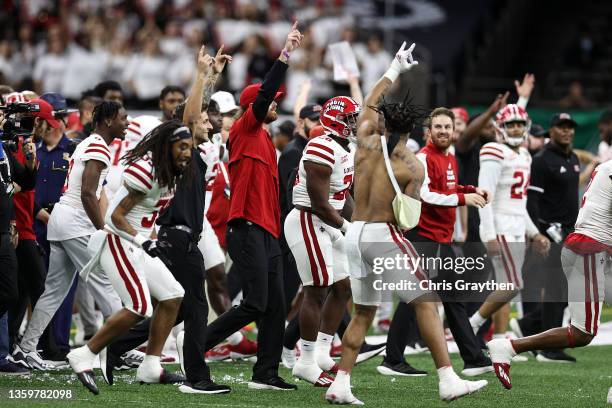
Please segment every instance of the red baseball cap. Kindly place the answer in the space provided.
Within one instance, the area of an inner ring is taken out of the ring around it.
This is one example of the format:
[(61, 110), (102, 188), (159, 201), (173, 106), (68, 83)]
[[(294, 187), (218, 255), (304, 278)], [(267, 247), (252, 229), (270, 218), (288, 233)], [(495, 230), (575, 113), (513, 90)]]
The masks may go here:
[(55, 119), (53, 113), (53, 107), (47, 102), (39, 98), (34, 98), (27, 103), (32, 104), (38, 104), (39, 108), (39, 112), (31, 112), (31, 116), (38, 117), (43, 119), (53, 128), (58, 128), (61, 126), (58, 120)]
[(460, 118), (465, 122), (467, 123), (469, 120), (469, 115), (466, 109), (462, 107), (454, 107), (456, 108), (452, 108), (451, 110), (455, 116)]
[[(249, 85), (243, 89), (242, 93), (241, 93), (239, 102), (241, 107), (245, 109), (252, 103), (254, 102), (261, 87), (261, 83)], [(278, 100), (280, 98), (284, 96), (284, 92), (277, 92), (275, 96), (274, 100)]]

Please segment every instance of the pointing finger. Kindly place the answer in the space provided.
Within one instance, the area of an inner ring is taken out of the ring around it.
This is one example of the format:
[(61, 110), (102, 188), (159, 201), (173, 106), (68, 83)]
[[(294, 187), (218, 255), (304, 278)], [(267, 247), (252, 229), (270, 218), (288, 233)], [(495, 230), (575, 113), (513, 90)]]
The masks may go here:
[[(415, 43), (412, 43), (408, 50), (406, 51), (410, 53), (414, 50), (415, 46)], [(404, 43), (405, 45), (405, 42)]]
[(217, 56), (223, 55), (222, 54), (224, 46), (224, 44), (222, 44), (219, 48), (217, 52)]
[(406, 45), (406, 44), (405, 40), (402, 45), (398, 51), (398, 53), (402, 53), (403, 52)]

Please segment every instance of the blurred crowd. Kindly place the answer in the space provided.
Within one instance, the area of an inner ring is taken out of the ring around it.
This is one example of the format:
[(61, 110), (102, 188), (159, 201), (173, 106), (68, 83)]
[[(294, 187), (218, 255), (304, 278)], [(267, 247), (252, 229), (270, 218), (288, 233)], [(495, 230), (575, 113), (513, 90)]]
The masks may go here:
[(297, 19), (305, 36), (304, 45), (291, 57), (292, 68), (286, 82), (286, 97), (281, 106), (283, 111), (291, 111), (302, 83), (308, 79), (317, 84), (312, 91), (312, 98), (323, 100), (344, 84), (333, 83), (332, 61), (327, 45), (344, 40), (351, 44), (360, 68), (362, 90), (367, 93), (386, 68), (391, 55), (384, 49), (380, 33), (370, 31), (363, 37), (356, 28), (353, 17), (344, 13), (344, 0), (199, 0), (195, 1), (177, 0), (92, 1), (88, 0), (36, 0), (26, 2), (8, 2), (0, 20), (0, 82), (21, 90), (32, 90), (37, 93), (56, 92), (63, 94), (69, 101), (77, 101), (92, 84), (111, 79), (120, 83), (125, 92), (126, 101), (129, 106), (140, 108), (156, 107), (160, 91), (169, 84), (188, 88), (194, 76), (196, 53), (202, 43), (214, 49), (223, 44), (234, 60), (222, 78), (221, 87), (235, 94), (249, 83), (261, 81), (281, 48), (292, 21)]

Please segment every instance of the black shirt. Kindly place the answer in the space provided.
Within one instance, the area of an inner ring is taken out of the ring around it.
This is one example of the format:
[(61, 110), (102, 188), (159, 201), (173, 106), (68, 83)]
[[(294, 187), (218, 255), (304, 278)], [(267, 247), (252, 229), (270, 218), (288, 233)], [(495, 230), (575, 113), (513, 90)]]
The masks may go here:
[(540, 225), (540, 230), (544, 232), (550, 223), (558, 222), (562, 224), (564, 230), (572, 230), (576, 221), (579, 209), (579, 187), (580, 165), (577, 155), (572, 151), (568, 154), (551, 141), (539, 152), (534, 156), (531, 167), (531, 177), (528, 189), (528, 208), (531, 218)]
[[(9, 151), (4, 150), (0, 152), (0, 233), (6, 233), (10, 232), (10, 221), (14, 218), (13, 207), (13, 200), (8, 192), (9, 188), (12, 192), (12, 182), (16, 183), (20, 186), (22, 191), (32, 190), (36, 182), (36, 170), (32, 171), (18, 162)], [(1, 145), (0, 149), (3, 149)]]
[(194, 148), (192, 151), (192, 158), (191, 163), (192, 169), (192, 177), (189, 183), (179, 182), (170, 205), (162, 214), (157, 221), (157, 224), (161, 226), (170, 226), (183, 225), (188, 227), (196, 234), (200, 234), (202, 230), (204, 216), (205, 198), (205, 177), (207, 166), (200, 156), (198, 150)]
[(280, 191), (281, 220), (284, 220), (293, 207), (292, 202), (292, 193), (295, 177), (291, 177), (292, 173), (295, 175), (294, 170), (298, 167), (308, 140), (297, 134), (295, 134), (293, 139), (283, 150), (278, 162)]

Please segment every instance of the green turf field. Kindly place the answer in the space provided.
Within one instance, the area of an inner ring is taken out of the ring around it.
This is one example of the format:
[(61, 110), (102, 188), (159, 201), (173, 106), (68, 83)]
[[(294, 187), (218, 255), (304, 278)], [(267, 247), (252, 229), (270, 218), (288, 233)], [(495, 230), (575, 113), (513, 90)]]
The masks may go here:
[[(234, 392), (223, 396), (184, 395), (179, 392), (176, 386), (143, 385), (133, 382), (135, 370), (119, 373), (116, 385), (110, 387), (104, 384), (100, 374), (97, 378), (101, 393), (98, 397), (90, 394), (69, 371), (54, 373), (35, 374), (29, 379), (0, 378), (1, 407), (50, 406), (83, 407), (186, 407), (193, 406), (222, 407), (301, 407), (328, 406), (323, 397), (325, 391), (302, 382), (298, 382), (299, 388), (296, 392), (252, 391), (247, 389), (246, 382), (250, 377), (251, 363), (224, 363), (211, 364), (212, 373), (217, 381), (231, 385)], [(493, 374), (482, 376), (491, 382), (483, 392), (452, 403), (453, 407), (539, 407), (605, 407), (608, 389), (612, 386), (612, 346), (595, 346), (571, 351), (578, 359), (579, 363), (575, 365), (537, 363), (533, 358), (528, 363), (515, 363), (512, 370), (514, 388), (510, 391), (504, 390)], [(431, 374), (424, 378), (397, 378), (382, 376), (375, 371), (375, 366), (381, 361), (378, 357), (357, 367), (353, 375), (353, 393), (370, 407), (417, 407), (448, 406), (437, 397), (437, 379), (431, 359), (426, 353), (407, 357), (414, 366), (428, 370)], [(76, 399), (71, 401), (16, 401), (7, 399), (7, 389), (72, 389), (76, 394)], [(460, 359), (455, 354), (452, 359), (456, 367), (461, 367)], [(283, 368), (280, 375), (290, 379), (289, 371)]]

